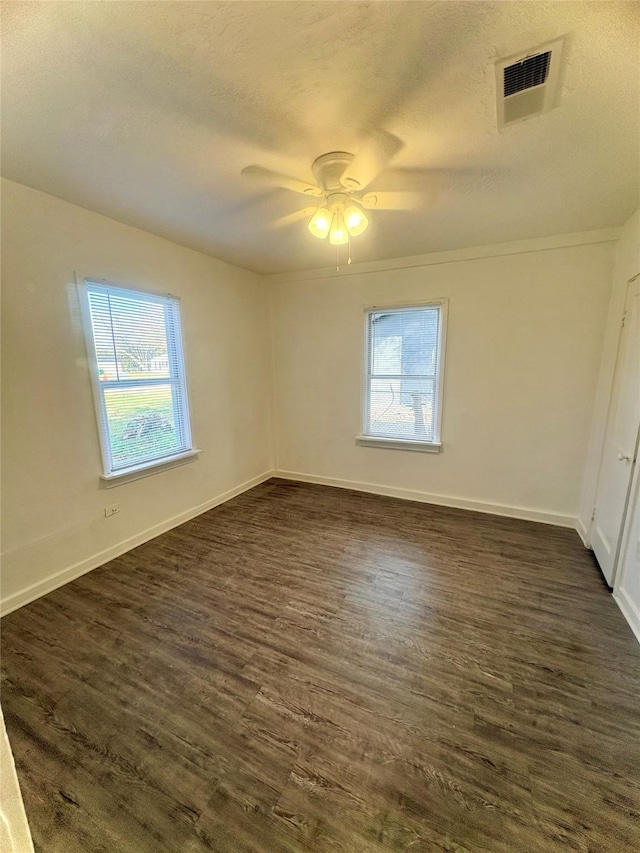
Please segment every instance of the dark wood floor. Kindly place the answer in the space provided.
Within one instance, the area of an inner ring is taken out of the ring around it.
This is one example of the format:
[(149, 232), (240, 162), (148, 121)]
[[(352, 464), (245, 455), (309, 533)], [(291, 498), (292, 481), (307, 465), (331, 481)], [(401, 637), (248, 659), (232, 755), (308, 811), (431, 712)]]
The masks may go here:
[(574, 531), (315, 486), (273, 480), (82, 577), (3, 619), (3, 705), (36, 848), (47, 853), (245, 851), (364, 851), (553, 853), (557, 851), (638, 851), (640, 847), (640, 649)]

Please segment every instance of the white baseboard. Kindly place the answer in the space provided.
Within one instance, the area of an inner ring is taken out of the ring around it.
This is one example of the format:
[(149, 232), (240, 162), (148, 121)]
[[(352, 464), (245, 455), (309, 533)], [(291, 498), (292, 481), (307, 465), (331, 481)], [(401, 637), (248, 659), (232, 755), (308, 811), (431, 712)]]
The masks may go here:
[(623, 588), (619, 587), (614, 590), (613, 596), (639, 643), (640, 643), (640, 610)]
[(576, 529), (585, 547), (585, 548), (591, 549), (590, 540), (590, 534), (588, 529), (583, 519), (579, 517), (576, 521)]
[(268, 471), (247, 481), (204, 503), (183, 512), (90, 557), (77, 563), (3, 599), (0, 603), (0, 616), (4, 616), (65, 584), (146, 542), (239, 495), (275, 476), (275, 471)]
[(576, 529), (577, 517), (569, 516), (521, 507), (506, 506), (466, 499), (440, 495), (419, 491), (335, 478), (325, 477), (289, 471), (278, 470), (273, 473), (274, 477), (296, 481), (312, 483), (415, 501), (442, 506), (465, 509), (495, 515), (534, 521), (551, 525)]

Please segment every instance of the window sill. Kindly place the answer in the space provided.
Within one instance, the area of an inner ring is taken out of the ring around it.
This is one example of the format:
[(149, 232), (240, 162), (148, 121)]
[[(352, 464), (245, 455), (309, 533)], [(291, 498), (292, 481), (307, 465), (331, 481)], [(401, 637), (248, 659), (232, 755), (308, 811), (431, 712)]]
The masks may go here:
[(394, 439), (381, 437), (358, 435), (355, 440), (357, 445), (386, 449), (391, 449), (415, 451), (431, 453), (440, 453), (442, 450), (442, 442), (413, 441), (404, 439)]
[(116, 471), (110, 474), (104, 474), (100, 476), (104, 488), (110, 488), (134, 481), (186, 463), (195, 459), (202, 452), (198, 449), (193, 449), (178, 454)]

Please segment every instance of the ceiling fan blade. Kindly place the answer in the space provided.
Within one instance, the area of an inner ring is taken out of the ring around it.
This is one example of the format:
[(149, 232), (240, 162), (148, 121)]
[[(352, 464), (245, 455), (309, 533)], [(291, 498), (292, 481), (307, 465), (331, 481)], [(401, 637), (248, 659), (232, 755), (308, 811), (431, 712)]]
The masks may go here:
[(310, 217), (314, 214), (317, 209), (316, 207), (308, 207), (280, 217), (274, 220), (270, 224), (270, 228), (278, 228), (287, 226)]
[(264, 185), (292, 190), (292, 191), (312, 196), (320, 196), (324, 193), (321, 188), (313, 184), (304, 182), (299, 180), (267, 169), (257, 165), (254, 165), (243, 168), (241, 174)]
[(410, 210), (419, 206), (421, 202), (421, 195), (415, 192), (387, 191), (369, 193), (363, 196), (361, 200), (362, 206), (368, 209), (391, 210)]
[(377, 131), (370, 136), (348, 165), (340, 179), (341, 183), (345, 188), (353, 190), (362, 190), (367, 186), (383, 171), (387, 164), (400, 150), (404, 144), (400, 139), (385, 131)]

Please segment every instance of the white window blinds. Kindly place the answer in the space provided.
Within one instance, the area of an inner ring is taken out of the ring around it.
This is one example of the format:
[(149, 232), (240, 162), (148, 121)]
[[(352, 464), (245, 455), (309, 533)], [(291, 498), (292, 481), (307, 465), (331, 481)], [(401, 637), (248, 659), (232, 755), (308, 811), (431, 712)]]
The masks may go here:
[(367, 312), (367, 360), (363, 432), (365, 436), (417, 442), (434, 443), (439, 441), (439, 419), (441, 376), (442, 304), (431, 304), (423, 307), (376, 309)]
[(128, 290), (110, 285), (86, 282), (85, 289), (89, 325), (88, 344), (95, 357), (95, 386), (105, 474), (111, 474), (158, 460), (168, 460), (191, 449), (191, 442), (182, 345), (179, 301), (175, 298)]

